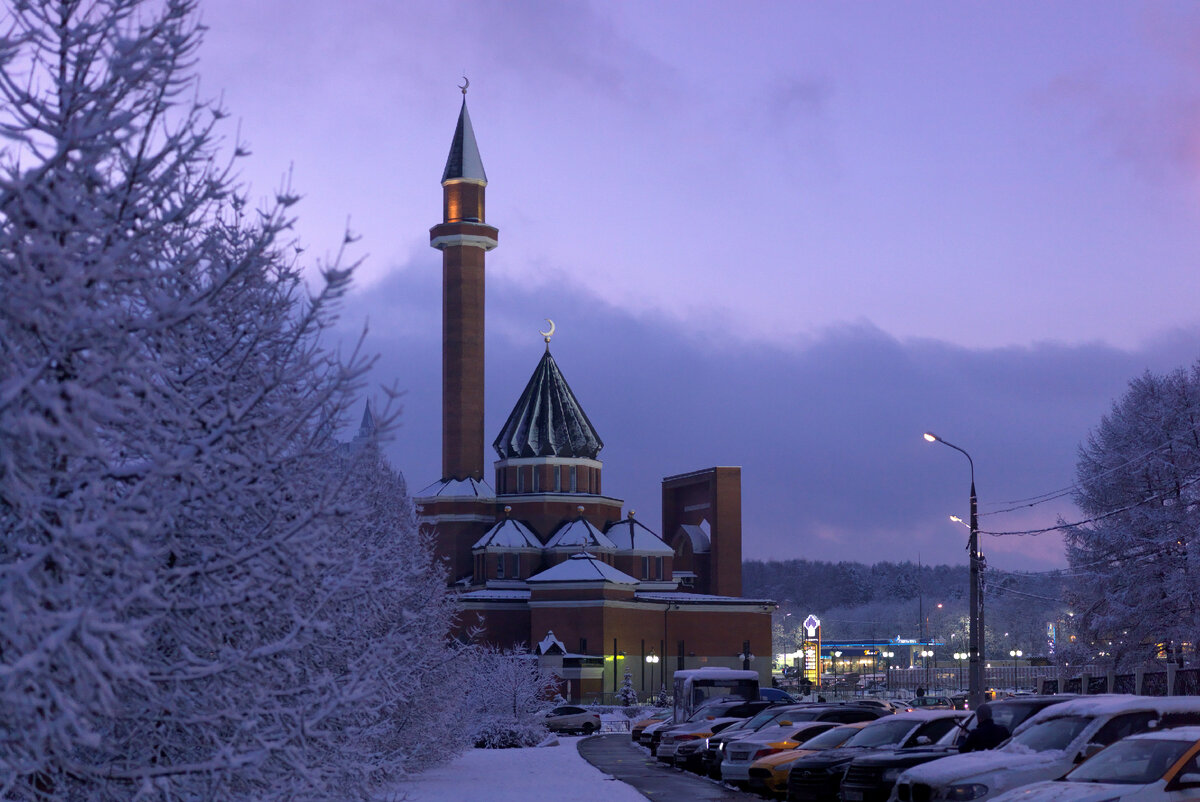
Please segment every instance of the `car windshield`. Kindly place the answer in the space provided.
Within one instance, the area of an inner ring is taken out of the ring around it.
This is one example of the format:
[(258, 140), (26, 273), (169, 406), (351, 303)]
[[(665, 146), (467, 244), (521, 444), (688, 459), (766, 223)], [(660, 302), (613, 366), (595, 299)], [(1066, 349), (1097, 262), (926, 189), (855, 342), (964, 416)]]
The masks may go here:
[(825, 749), (841, 746), (848, 739), (861, 730), (857, 728), (847, 727), (838, 727), (815, 736), (804, 743), (804, 749)]
[(1066, 749), (1092, 720), (1089, 716), (1063, 716), (1044, 721), (1032, 726), (1010, 739), (1005, 749), (1013, 751), (1031, 750), (1037, 752)]
[(891, 720), (885, 719), (880, 722), (863, 728), (860, 732), (845, 742), (846, 747), (877, 747), (899, 744), (918, 722), (908, 719)]
[(1189, 740), (1137, 739), (1122, 740), (1105, 749), (1067, 775), (1066, 781), (1141, 785), (1148, 784), (1162, 778), (1168, 768), (1175, 763), (1195, 741)]

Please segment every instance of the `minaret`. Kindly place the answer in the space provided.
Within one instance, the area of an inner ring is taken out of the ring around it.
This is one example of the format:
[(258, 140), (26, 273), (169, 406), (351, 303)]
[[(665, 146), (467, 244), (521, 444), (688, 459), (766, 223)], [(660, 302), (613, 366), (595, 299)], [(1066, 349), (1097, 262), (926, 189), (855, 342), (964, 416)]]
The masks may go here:
[(443, 175), (443, 222), (430, 229), (430, 244), (443, 254), (442, 473), (443, 480), (484, 479), (484, 373), (485, 253), (497, 246), (498, 229), (485, 224), (485, 189), (487, 181), (465, 101), (468, 83), (462, 85), (463, 103)]

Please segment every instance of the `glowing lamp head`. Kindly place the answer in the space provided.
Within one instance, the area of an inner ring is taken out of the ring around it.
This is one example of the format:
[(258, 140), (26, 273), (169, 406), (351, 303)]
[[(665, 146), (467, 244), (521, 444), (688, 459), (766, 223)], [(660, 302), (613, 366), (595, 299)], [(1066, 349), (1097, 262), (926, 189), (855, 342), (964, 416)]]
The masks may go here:
[(935, 442), (939, 440), (937, 436), (931, 433), (927, 432), (923, 436), (926, 441), (931, 442)]

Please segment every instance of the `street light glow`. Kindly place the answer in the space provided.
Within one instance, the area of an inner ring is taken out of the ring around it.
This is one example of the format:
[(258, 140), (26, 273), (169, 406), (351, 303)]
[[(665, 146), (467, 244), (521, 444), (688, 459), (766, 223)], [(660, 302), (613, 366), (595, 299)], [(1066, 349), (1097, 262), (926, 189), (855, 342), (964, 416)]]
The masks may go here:
[(937, 436), (931, 433), (927, 432), (923, 436), (926, 441), (931, 442), (935, 442), (939, 440)]

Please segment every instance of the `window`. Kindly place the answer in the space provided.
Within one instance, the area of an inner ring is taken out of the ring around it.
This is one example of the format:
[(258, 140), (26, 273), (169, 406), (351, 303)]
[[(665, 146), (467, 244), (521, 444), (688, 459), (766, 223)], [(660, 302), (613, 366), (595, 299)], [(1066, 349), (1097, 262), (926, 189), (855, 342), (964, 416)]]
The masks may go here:
[(497, 554), (497, 563), (496, 578), (502, 578), (505, 576), (505, 554)]
[(1146, 731), (1149, 727), (1150, 721), (1158, 718), (1158, 714), (1154, 712), (1137, 712), (1114, 717), (1104, 725), (1090, 738), (1088, 742), (1101, 744), (1106, 746), (1135, 733)]
[(509, 573), (512, 578), (520, 578), (520, 554), (514, 553), (509, 555), (510, 559), (510, 569)]
[(577, 492), (577, 466), (570, 466), (570, 492)]
[(540, 488), (540, 471), (537, 465), (531, 468), (532, 476), (532, 492), (539, 492)]
[(557, 492), (562, 490), (562, 474), (560, 465), (554, 465), (554, 490)]
[(661, 580), (664, 578), (664, 558), (658, 555), (655, 559), (656, 568), (655, 571), (655, 578)]
[(650, 558), (646, 556), (642, 556), (642, 579), (648, 579), (651, 577), (650, 572)]
[(517, 468), (517, 493), (523, 493), (525, 488), (524, 477), (524, 470), (521, 468)]

